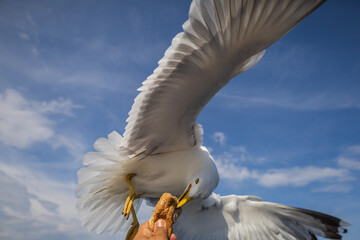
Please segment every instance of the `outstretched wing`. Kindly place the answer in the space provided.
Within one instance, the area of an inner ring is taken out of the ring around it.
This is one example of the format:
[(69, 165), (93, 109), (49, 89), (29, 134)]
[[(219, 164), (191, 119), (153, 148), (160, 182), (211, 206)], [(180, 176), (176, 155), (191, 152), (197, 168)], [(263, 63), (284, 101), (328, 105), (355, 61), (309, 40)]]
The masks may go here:
[(184, 32), (177, 34), (154, 72), (144, 82), (129, 114), (128, 123), (124, 134), (125, 146), (136, 154), (153, 154), (186, 149), (195, 145), (197, 137), (194, 128), (196, 119), (202, 109), (217, 92), (233, 77), (253, 66), (261, 59), (264, 50), (288, 32), (301, 20), (326, 0), (194, 0), (191, 5), (188, 19), (183, 25)]
[(292, 240), (314, 240), (318, 236), (334, 239), (341, 239), (339, 232), (346, 233), (344, 226), (349, 226), (349, 224), (335, 217), (314, 211), (303, 209), (290, 207), (275, 203), (263, 202), (260, 198), (247, 196), (237, 196), (233, 195), (220, 197), (213, 194), (207, 201), (214, 203), (209, 206), (204, 205), (200, 200), (190, 201), (183, 209), (183, 211), (178, 220), (174, 225), (174, 232), (179, 239), (195, 240), (196, 239), (219, 240), (225, 239), (232, 240), (254, 240), (258, 239), (277, 240), (283, 239)]

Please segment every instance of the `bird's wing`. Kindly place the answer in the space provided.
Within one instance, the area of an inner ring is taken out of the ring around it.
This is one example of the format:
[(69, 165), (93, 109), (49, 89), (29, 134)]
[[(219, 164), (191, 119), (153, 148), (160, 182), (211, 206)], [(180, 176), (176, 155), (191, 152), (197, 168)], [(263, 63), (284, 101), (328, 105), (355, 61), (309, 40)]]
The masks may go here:
[(314, 211), (303, 209), (290, 207), (283, 205), (274, 203), (264, 202), (258, 197), (244, 196), (237, 196), (233, 195), (220, 197), (213, 194), (205, 203), (200, 200), (194, 200), (189, 202), (183, 209), (183, 211), (178, 220), (174, 225), (174, 232), (179, 239), (195, 240), (196, 239), (219, 240), (225, 239), (232, 240), (278, 240), (282, 239), (293, 240), (310, 240), (317, 239), (316, 236), (321, 236), (326, 238), (341, 239), (339, 232), (346, 233), (344, 226), (349, 226), (349, 224), (335, 217)]
[(184, 32), (177, 34), (153, 73), (144, 82), (129, 114), (128, 123), (124, 134), (125, 146), (135, 154), (153, 154), (187, 149), (195, 144), (200, 139), (196, 136), (195, 123), (196, 119), (202, 109), (217, 92), (233, 77), (253, 66), (261, 59), (264, 50), (289, 31), (306, 16), (322, 4), (326, 0), (194, 0), (191, 5), (189, 13), (189, 18), (183, 25)]

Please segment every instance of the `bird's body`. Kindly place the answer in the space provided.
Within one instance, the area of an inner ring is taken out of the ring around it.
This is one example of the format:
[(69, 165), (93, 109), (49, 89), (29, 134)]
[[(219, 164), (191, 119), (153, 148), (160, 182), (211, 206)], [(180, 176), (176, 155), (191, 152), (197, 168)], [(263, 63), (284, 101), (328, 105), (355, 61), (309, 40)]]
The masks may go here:
[[(146, 156), (146, 159), (138, 160), (134, 163), (129, 163), (133, 168), (128, 172), (136, 173), (136, 177), (133, 177), (132, 184), (137, 194), (141, 195), (144, 198), (160, 198), (165, 191), (175, 196), (180, 196), (191, 181), (194, 176), (198, 176), (205, 185), (209, 186), (210, 191), (203, 192), (202, 198), (207, 198), (217, 186), (219, 177), (215, 163), (210, 154), (204, 146), (196, 146), (190, 149), (181, 151)], [(203, 172), (208, 178), (201, 177)]]
[(98, 139), (94, 145), (96, 152), (88, 153), (84, 160), (85, 167), (78, 172), (79, 184), (77, 188), (78, 208), (84, 216), (83, 223), (100, 233), (106, 230), (113, 234), (119, 230), (126, 230), (131, 222), (121, 215), (122, 210), (128, 206), (128, 202), (134, 201), (135, 209), (139, 206), (137, 199), (158, 199), (165, 191), (179, 197), (183, 200), (178, 206), (183, 206), (183, 212), (173, 228), (179, 239), (206, 239), (210, 240), (235, 239), (316, 239), (315, 235), (338, 239), (342, 237), (337, 233), (345, 231), (343, 227), (349, 225), (340, 219), (324, 214), (304, 209), (288, 207), (280, 204), (264, 202), (259, 197), (229, 195), (221, 197), (213, 193), (220, 179), (214, 161), (209, 152), (202, 144), (202, 128), (196, 122), (198, 115), (213, 96), (235, 76), (254, 66), (264, 56), (264, 50), (288, 32), (305, 17), (322, 4), (325, 0), (194, 0), (190, 7), (189, 18), (183, 25), (184, 32), (176, 35), (154, 73), (144, 82), (130, 112), (123, 137), (115, 131), (106, 138)]

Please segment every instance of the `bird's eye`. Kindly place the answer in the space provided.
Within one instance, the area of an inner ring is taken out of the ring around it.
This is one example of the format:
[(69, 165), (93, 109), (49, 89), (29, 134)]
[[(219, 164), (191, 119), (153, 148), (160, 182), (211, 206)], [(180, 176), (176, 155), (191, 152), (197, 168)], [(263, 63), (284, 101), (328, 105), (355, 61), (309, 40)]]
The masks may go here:
[(195, 181), (196, 184), (198, 184), (200, 180), (198, 177)]

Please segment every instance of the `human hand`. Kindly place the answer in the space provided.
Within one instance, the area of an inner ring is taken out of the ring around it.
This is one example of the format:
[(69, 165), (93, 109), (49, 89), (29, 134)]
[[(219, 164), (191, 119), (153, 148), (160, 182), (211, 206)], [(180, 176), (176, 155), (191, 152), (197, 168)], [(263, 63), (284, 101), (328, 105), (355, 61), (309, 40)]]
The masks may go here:
[[(166, 223), (163, 219), (159, 219), (155, 224), (154, 230), (153, 233), (150, 229), (149, 224), (148, 222), (143, 223), (140, 227), (138, 231), (133, 240), (168, 240), (167, 229)], [(177, 240), (175, 234), (171, 234), (170, 240)]]

